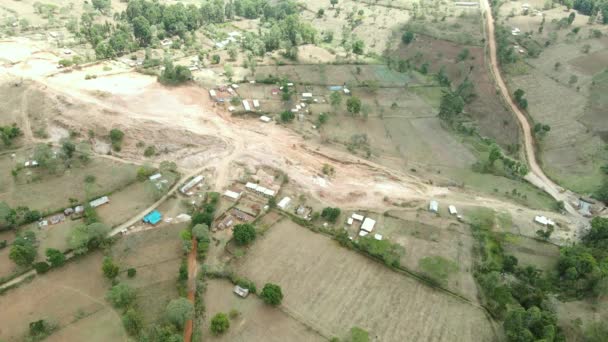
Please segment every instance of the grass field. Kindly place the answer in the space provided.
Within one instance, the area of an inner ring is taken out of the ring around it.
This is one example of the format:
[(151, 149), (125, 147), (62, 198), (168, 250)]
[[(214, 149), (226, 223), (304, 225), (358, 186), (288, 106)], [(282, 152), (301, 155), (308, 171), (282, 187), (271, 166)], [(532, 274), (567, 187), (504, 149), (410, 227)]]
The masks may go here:
[[(208, 280), (204, 301), (206, 306), (205, 325), (201, 327), (204, 340), (209, 341), (325, 341), (325, 339), (280, 309), (264, 304), (256, 295), (251, 295), (244, 300), (233, 293), (233, 286), (230, 282), (222, 280)], [(209, 330), (210, 320), (216, 313), (221, 312), (228, 314), (233, 309), (240, 313), (239, 318), (231, 319), (229, 331), (218, 337), (213, 336)]]
[(102, 253), (93, 253), (77, 260), (70, 262), (63, 267), (36, 278), (31, 282), (12, 290), (0, 297), (0, 322), (0, 338), (8, 342), (17, 341), (23, 341), (28, 330), (30, 322), (45, 319), (58, 325), (59, 329), (49, 340), (56, 341), (125, 341), (126, 337), (120, 318), (105, 300), (105, 293), (110, 284), (103, 276), (101, 271)]
[(277, 283), (282, 287), (284, 295), (283, 305), (290, 313), (329, 336), (341, 336), (353, 326), (359, 326), (369, 331), (374, 338), (383, 341), (425, 340), (468, 341), (491, 341), (496, 339), (491, 324), (480, 309), (444, 294), (434, 291), (417, 281), (394, 272), (381, 265), (351, 251), (339, 247), (334, 241), (285, 220), (275, 226), (249, 250), (247, 255), (237, 266), (239, 273), (253, 280), (259, 285), (269, 282)]
[[(120, 189), (134, 180), (136, 175), (136, 167), (131, 164), (117, 162), (99, 158), (91, 158), (89, 163), (81, 167), (75, 167), (54, 175), (50, 174), (44, 169), (22, 169), (16, 181), (11, 175), (11, 171), (18, 161), (31, 158), (30, 152), (21, 152), (14, 160), (8, 155), (0, 156), (0, 201), (5, 201), (10, 207), (27, 206), (32, 209), (43, 211), (52, 211), (70, 206), (69, 198), (74, 198), (81, 202), (86, 198), (91, 198)], [(85, 176), (95, 176), (95, 182), (91, 184), (85, 183)]]
[[(139, 233), (130, 234), (125, 236), (112, 246), (111, 255), (120, 266), (122, 271), (119, 276), (119, 280), (130, 285), (138, 290), (137, 304), (143, 315), (146, 324), (154, 323), (161, 317), (169, 301), (177, 297), (177, 282), (178, 272), (182, 257), (182, 243), (178, 233), (188, 225), (186, 223), (169, 225), (161, 224), (155, 229)], [(133, 278), (128, 278), (125, 271), (129, 268), (135, 268), (138, 274)]]

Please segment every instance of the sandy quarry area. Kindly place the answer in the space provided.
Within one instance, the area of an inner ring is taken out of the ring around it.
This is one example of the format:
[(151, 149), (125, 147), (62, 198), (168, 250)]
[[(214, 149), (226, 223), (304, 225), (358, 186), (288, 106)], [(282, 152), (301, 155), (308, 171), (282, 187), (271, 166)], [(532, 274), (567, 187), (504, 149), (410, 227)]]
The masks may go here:
[[(0, 55), (0, 82), (11, 82), (32, 79), (30, 86), (55, 101), (58, 113), (49, 118), (50, 124), (85, 133), (91, 128), (106, 132), (116, 127), (124, 131), (127, 139), (149, 143), (176, 143), (176, 147), (162, 158), (174, 160), (184, 171), (204, 167), (214, 167), (216, 171), (215, 185), (220, 189), (232, 180), (231, 167), (234, 162), (249, 165), (266, 165), (282, 170), (288, 174), (290, 181), (299, 185), (303, 190), (327, 203), (349, 208), (389, 209), (391, 203), (434, 198), (447, 198), (455, 203), (482, 204), (515, 213), (529, 210), (509, 203), (487, 198), (480, 198), (474, 194), (431, 185), (419, 177), (390, 169), (352, 155), (306, 141), (300, 136), (280, 125), (263, 123), (252, 117), (232, 117), (225, 108), (215, 107), (206, 90), (195, 86), (168, 88), (157, 83), (154, 77), (140, 74), (117, 62), (105, 62), (83, 67), (79, 70), (63, 71), (56, 68), (59, 57), (47, 52), (37, 44), (20, 38), (20, 41), (0, 41), (0, 52), (15, 48), (15, 53)], [(125, 159), (142, 161), (143, 155), (127, 145), (118, 157)], [(323, 164), (333, 165), (336, 174), (330, 179), (324, 178), (321, 172)], [(96, 78), (86, 80), (85, 75), (95, 75)], [(560, 217), (567, 223), (568, 218)], [(26, 132), (26, 137), (33, 137)]]

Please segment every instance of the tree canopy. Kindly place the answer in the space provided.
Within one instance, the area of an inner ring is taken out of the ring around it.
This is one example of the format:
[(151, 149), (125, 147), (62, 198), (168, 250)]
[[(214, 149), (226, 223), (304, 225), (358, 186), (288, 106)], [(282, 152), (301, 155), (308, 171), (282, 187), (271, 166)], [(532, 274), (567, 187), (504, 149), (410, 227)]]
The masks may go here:
[(264, 284), (264, 286), (260, 295), (264, 302), (271, 305), (276, 306), (280, 305), (282, 301), (283, 297), (282, 291), (279, 285), (274, 284), (270, 283)]
[(228, 316), (224, 313), (220, 312), (213, 316), (211, 320), (210, 327), (211, 332), (215, 335), (219, 335), (225, 332), (229, 329), (230, 325), (230, 322)]
[(37, 242), (36, 237), (34, 232), (30, 231), (25, 232), (17, 235), (17, 236), (13, 242), (11, 249), (9, 253), (9, 258), (19, 266), (27, 266), (31, 265), (36, 258), (37, 254)]
[(98, 247), (100, 243), (104, 240), (106, 235), (110, 232), (110, 228), (102, 223), (97, 222), (88, 225), (84, 224), (80, 224), (74, 227), (69, 237), (69, 244), (76, 254), (85, 254), (89, 249)]
[(233, 236), (235, 240), (238, 245), (246, 245), (252, 242), (256, 237), (256, 232), (255, 227), (251, 224), (240, 224), (235, 226), (233, 232)]
[(136, 290), (128, 285), (123, 283), (119, 283), (111, 288), (106, 295), (107, 300), (111, 303), (114, 307), (123, 309), (129, 307), (135, 301), (136, 297)]
[(171, 300), (167, 306), (166, 311), (166, 315), (168, 320), (175, 325), (179, 329), (183, 328), (184, 324), (188, 319), (192, 318), (194, 310), (193, 305), (188, 299), (181, 297), (177, 299)]

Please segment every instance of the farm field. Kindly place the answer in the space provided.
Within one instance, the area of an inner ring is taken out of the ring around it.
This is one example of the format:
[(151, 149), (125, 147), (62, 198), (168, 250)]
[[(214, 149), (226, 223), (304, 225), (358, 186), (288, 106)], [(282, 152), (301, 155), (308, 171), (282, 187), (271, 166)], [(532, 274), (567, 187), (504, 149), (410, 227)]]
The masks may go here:
[[(105, 300), (105, 294), (110, 284), (103, 276), (100, 268), (103, 257), (101, 253), (93, 253), (68, 263), (64, 267), (35, 278), (30, 282), (10, 291), (10, 295), (0, 296), (0, 319), (3, 323), (0, 327), (0, 338), (8, 342), (23, 341), (25, 336), (28, 331), (30, 322), (45, 319), (58, 325), (57, 336), (53, 336), (53, 341), (61, 341), (62, 337), (69, 336), (70, 340), (115, 341), (125, 340), (126, 336), (119, 315), (109, 305)], [(94, 332), (95, 337), (90, 336)]]
[[(330, 336), (340, 336), (354, 326), (358, 326), (369, 331), (371, 336), (383, 341), (402, 341), (406, 339), (447, 339), (453, 341), (490, 341), (495, 340), (492, 324), (481, 309), (429, 288), (415, 280), (394, 272), (381, 265), (351, 251), (339, 247), (336, 242), (298, 226), (290, 221), (285, 220), (275, 226), (248, 251), (246, 258), (236, 266), (239, 273), (259, 283), (272, 282), (281, 285), (284, 295), (283, 306), (295, 315), (304, 319), (312, 326)], [(389, 317), (385, 312), (392, 312)]]
[[(204, 340), (213, 341), (325, 341), (324, 337), (319, 335), (297, 320), (279, 308), (275, 308), (266, 304), (255, 295), (250, 295), (244, 299), (237, 296), (232, 292), (234, 287), (230, 282), (223, 280), (208, 280), (204, 298), (206, 312), (204, 324), (201, 328)], [(238, 318), (231, 320), (231, 325), (227, 333), (217, 337), (210, 333), (209, 326), (211, 317), (219, 312), (228, 313), (234, 309), (241, 313)]]

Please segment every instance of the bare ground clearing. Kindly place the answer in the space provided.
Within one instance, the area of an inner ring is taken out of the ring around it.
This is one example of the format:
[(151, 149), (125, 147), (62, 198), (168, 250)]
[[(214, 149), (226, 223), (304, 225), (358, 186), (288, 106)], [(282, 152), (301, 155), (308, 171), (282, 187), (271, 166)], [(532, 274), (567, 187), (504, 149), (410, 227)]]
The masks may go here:
[(370, 331), (370, 335), (383, 341), (421, 340), (471, 341), (488, 341), (496, 339), (491, 324), (480, 308), (474, 306), (433, 290), (415, 280), (394, 272), (384, 266), (354, 252), (340, 247), (332, 240), (303, 228), (288, 220), (284, 220), (275, 226), (249, 250), (247, 257), (237, 264), (238, 272), (252, 279), (259, 285), (269, 282), (280, 284), (285, 295), (283, 306), (289, 312), (329, 336), (340, 335), (355, 325)]

